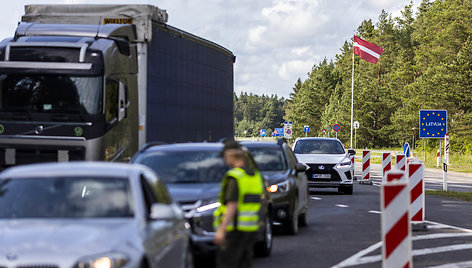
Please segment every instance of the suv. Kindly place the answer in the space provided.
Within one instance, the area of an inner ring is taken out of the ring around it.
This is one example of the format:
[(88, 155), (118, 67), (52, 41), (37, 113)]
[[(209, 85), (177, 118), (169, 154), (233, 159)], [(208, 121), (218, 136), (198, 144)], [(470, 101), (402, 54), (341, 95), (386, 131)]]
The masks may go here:
[(298, 226), (307, 226), (307, 214), (309, 199), (309, 191), (307, 179), (305, 172), (306, 165), (298, 162), (293, 152), (290, 147), (283, 138), (275, 142), (243, 142), (242, 144), (249, 149), (262, 173), (270, 185), (268, 189), (272, 197), (273, 203), (273, 214), (274, 225), (282, 225), (289, 234), (296, 234), (298, 231)]
[[(213, 212), (220, 204), (218, 200), (222, 179), (228, 168), (224, 163), (221, 153), (223, 147), (223, 143), (179, 143), (181, 144), (157, 145), (150, 144), (144, 146), (133, 158), (131, 162), (146, 165), (155, 171), (165, 183), (171, 195), (181, 206), (191, 227), (194, 254), (198, 257), (205, 257), (212, 256), (216, 251), (216, 247), (213, 243), (214, 238), (213, 221)], [(261, 220), (261, 225), (257, 241), (254, 247), (254, 255), (262, 257), (269, 256), (272, 248), (271, 203), (270, 195), (266, 191), (262, 199)], [(252, 168), (258, 169), (252, 157), (247, 151), (247, 162)], [(269, 185), (264, 179), (264, 189)]]
[(294, 143), (292, 148), (299, 161), (304, 163), (309, 167), (306, 171), (306, 173), (310, 187), (329, 187), (338, 188), (338, 191), (347, 194), (353, 194), (353, 170), (350, 156), (355, 155), (355, 151), (351, 149), (346, 152), (341, 142), (335, 138), (297, 138)]

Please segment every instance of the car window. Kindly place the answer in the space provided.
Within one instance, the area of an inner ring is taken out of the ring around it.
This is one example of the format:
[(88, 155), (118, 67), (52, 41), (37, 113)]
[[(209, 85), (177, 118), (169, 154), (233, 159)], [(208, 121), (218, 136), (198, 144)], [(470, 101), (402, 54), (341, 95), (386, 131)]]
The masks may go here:
[(278, 147), (273, 148), (269, 147), (248, 147), (257, 165), (261, 171), (280, 171), (287, 170), (287, 164), (284, 155), (283, 151)]
[(298, 163), (298, 161), (295, 155), (292, 150), (289, 146), (285, 146), (285, 148), (284, 146), (285, 152), (287, 156), (287, 157), (289, 160), (292, 167), (293, 168), (295, 168), (296, 163)]
[(15, 179), (6, 179), (0, 180), (0, 218), (86, 218), (133, 217), (134, 214), (132, 198), (128, 178), (106, 177), (57, 177), (41, 178), (31, 177), (33, 178)]
[(152, 191), (153, 197), (154, 202), (166, 204), (171, 204), (171, 198), (164, 184), (153, 174), (146, 172), (142, 174), (144, 178)]
[(297, 154), (344, 154), (345, 152), (343, 147), (341, 143), (337, 140), (325, 140), (319, 139), (321, 140), (298, 140), (293, 151)]
[(228, 168), (224, 163), (222, 156), (220, 155), (220, 151), (156, 151), (138, 155), (136, 159), (133, 162), (142, 164), (148, 166), (158, 174), (160, 179), (165, 183), (189, 183), (220, 182)]

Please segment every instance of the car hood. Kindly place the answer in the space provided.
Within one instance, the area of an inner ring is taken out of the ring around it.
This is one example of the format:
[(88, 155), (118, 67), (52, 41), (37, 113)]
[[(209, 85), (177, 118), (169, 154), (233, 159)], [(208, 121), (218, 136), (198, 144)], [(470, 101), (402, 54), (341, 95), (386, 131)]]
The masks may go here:
[(346, 157), (346, 154), (296, 154), (296, 156), (299, 161), (300, 162), (308, 164), (336, 164), (343, 161), (349, 161), (349, 158)]
[(194, 202), (198, 200), (214, 200), (218, 199), (218, 197), (221, 187), (221, 182), (215, 183), (170, 183), (166, 185), (170, 193), (174, 200), (180, 203), (190, 202)]
[(261, 171), (262, 175), (264, 176), (268, 183), (270, 185), (274, 184), (287, 180), (289, 176), (289, 172), (287, 171)]
[(57, 219), (35, 220), (30, 219), (10, 220), (0, 220), (0, 263), (5, 262), (8, 255), (15, 255), (18, 261), (45, 261), (54, 262), (53, 258), (75, 262), (79, 258), (100, 253), (105, 253), (116, 250), (123, 247), (123, 244), (128, 244), (126, 238), (139, 236), (137, 232), (138, 228), (136, 221), (132, 218), (130, 219), (67, 219), (61, 220)]

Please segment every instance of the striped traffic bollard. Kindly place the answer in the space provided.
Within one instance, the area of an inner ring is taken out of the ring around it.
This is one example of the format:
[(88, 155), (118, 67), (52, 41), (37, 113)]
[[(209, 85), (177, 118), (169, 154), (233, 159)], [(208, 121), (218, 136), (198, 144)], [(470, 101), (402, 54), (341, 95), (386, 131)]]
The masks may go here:
[(372, 184), (372, 182), (370, 178), (370, 158), (371, 154), (370, 151), (363, 151), (362, 164), (362, 172), (361, 179), (359, 183), (368, 184)]
[(382, 244), (382, 263), (384, 268), (412, 267), (412, 258), (411, 253), (412, 249), (411, 238), (410, 219), (409, 212), (410, 198), (408, 184), (408, 180), (405, 179), (405, 172), (397, 170), (392, 170), (386, 173), (386, 181), (382, 183), (381, 196), (381, 208), (382, 212), (381, 216)]
[(415, 223), (421, 223), (424, 221), (425, 209), (424, 179), (424, 166), (423, 162), (419, 161), (413, 161), (408, 164), (408, 173), (410, 189), (410, 196), (411, 204), (410, 209), (411, 217), (411, 221)]
[(406, 163), (406, 158), (404, 154), (397, 154), (396, 156), (395, 167), (400, 170), (405, 171)]
[(387, 171), (391, 170), (391, 164), (392, 158), (391, 153), (382, 153), (382, 166), (383, 175), (382, 177), (384, 182), (385, 180), (385, 179)]
[(355, 177), (355, 155), (351, 155), (350, 157), (352, 165), (351, 164), (352, 168), (352, 179), (356, 178)]

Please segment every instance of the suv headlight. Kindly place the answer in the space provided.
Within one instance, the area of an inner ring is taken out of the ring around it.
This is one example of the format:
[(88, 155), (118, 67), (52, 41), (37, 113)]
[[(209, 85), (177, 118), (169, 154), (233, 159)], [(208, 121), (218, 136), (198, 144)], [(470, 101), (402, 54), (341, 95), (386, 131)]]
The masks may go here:
[(275, 184), (273, 184), (268, 187), (267, 186), (267, 191), (272, 193), (281, 192), (285, 192), (289, 191), (290, 187), (290, 184), (288, 180)]
[(80, 259), (73, 268), (119, 268), (124, 266), (129, 260), (127, 256), (121, 253), (114, 252), (107, 254), (103, 254), (92, 256), (88, 256)]
[(350, 161), (346, 161), (348, 162), (342, 162), (338, 164), (338, 167), (346, 167), (351, 165), (353, 163)]

